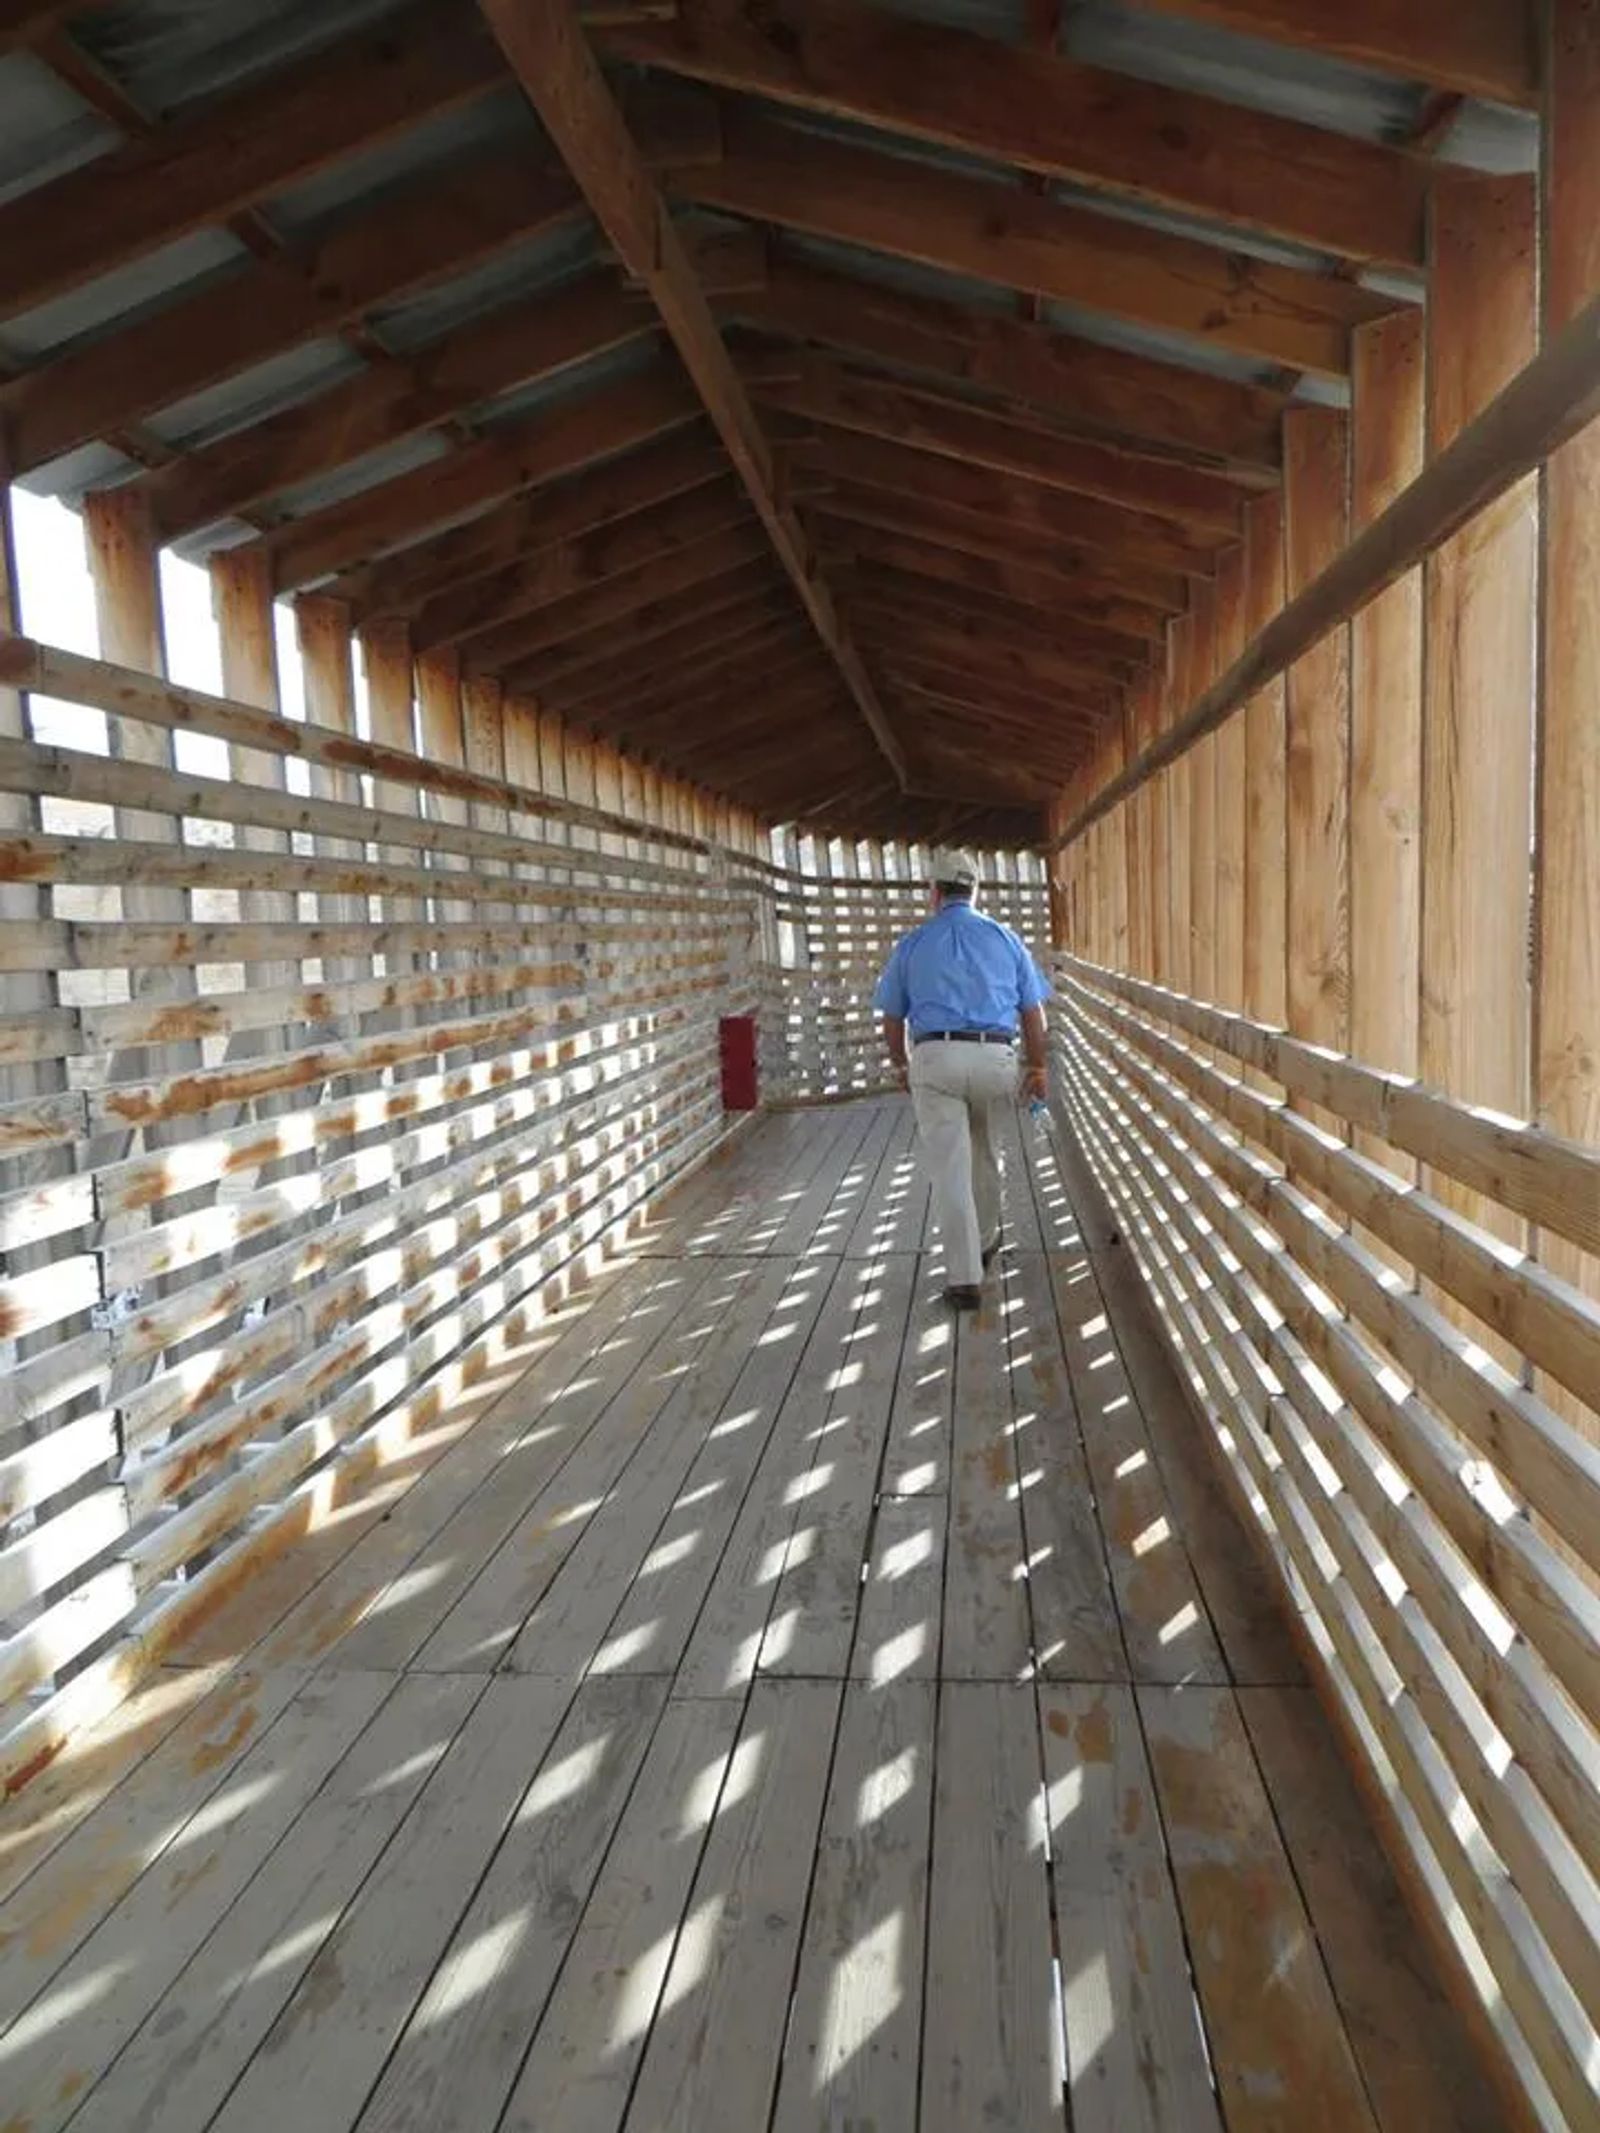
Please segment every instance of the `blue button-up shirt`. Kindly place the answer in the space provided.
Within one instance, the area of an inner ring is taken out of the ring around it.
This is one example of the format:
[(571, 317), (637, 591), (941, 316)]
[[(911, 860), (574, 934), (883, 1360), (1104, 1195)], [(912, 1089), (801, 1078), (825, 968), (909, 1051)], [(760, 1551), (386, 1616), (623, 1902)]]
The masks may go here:
[(878, 1012), (909, 1023), (913, 1037), (940, 1030), (1016, 1031), (1020, 1011), (1044, 1003), (1051, 989), (1023, 943), (1011, 928), (964, 903), (952, 902), (898, 942), (879, 981), (875, 1002)]

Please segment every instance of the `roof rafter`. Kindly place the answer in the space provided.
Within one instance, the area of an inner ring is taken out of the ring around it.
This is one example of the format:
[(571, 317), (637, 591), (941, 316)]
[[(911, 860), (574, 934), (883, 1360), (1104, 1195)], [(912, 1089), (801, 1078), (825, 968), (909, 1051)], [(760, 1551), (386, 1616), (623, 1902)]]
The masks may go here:
[(1373, 294), (1350, 281), (1263, 261), (1224, 248), (897, 155), (825, 138), (737, 106), (725, 113), (723, 156), (670, 174), (674, 191), (701, 205), (966, 275), (1004, 289), (1026, 291), (1206, 342), (1268, 364), (1340, 379), (1348, 374), (1350, 329), (1396, 308), (1394, 299)]
[(1417, 266), (1423, 262), (1426, 169), (1405, 152), (966, 31), (843, 0), (680, 0), (674, 20), (606, 32), (606, 47), (626, 59), (801, 109), (852, 120), (972, 153), (1046, 177), (1077, 182), (1267, 232), (1351, 259)]
[(647, 289), (768, 533), (771, 545), (840, 673), (878, 747), (903, 785), (906, 761), (863, 662), (838, 615), (792, 505), (781, 499), (769, 447), (734, 369), (693, 266), (595, 61), (570, 0), (547, 0), (535, 9), (511, 0), (479, 0), (484, 16), (609, 239), (628, 268)]

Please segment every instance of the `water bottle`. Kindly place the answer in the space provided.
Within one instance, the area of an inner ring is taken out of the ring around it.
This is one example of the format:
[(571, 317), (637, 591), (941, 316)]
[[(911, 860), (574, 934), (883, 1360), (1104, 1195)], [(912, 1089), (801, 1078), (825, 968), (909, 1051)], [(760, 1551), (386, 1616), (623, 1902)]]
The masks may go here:
[(1050, 1126), (1050, 1115), (1048, 1103), (1043, 1097), (1035, 1095), (1030, 1098), (1028, 1105), (1028, 1114), (1035, 1132), (1041, 1139), (1048, 1138)]

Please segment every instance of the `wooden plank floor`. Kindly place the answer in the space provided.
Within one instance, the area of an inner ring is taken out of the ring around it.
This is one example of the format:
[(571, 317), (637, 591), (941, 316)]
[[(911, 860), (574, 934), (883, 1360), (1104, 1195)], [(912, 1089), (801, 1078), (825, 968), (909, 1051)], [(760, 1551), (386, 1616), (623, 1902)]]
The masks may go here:
[(765, 1119), (663, 1205), (630, 1261), (539, 1332), (530, 1369), (458, 1430), (445, 1427), (241, 1591), (123, 1708), (0, 1815), (0, 2133), (378, 2133), (983, 2133), (1447, 2133), (1499, 2122), (1437, 1987), (1121, 1261), (1065, 1150), (1010, 1131), (1006, 1253), (977, 1316), (950, 1317), (905, 1105), (870, 1102)]

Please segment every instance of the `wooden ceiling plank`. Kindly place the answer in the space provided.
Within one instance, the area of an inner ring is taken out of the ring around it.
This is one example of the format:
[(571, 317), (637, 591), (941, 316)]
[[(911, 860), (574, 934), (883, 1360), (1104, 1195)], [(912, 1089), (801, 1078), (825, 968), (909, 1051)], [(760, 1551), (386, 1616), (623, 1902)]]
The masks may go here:
[(544, 549), (439, 594), (419, 607), (412, 622), (412, 641), (419, 651), (445, 644), (457, 644), (671, 556), (711, 536), (751, 520), (747, 500), (730, 480), (722, 480), (585, 536)]
[[(625, 653), (630, 658), (643, 655), (652, 663), (689, 656), (690, 631), (699, 650), (720, 641), (731, 610), (745, 610), (752, 601), (772, 593), (779, 582), (757, 562), (749, 563), (722, 580), (714, 595), (703, 596), (687, 619), (680, 601), (669, 601), (659, 611), (639, 610), (630, 626)], [(614, 632), (602, 632), (602, 643), (586, 639), (552, 658), (540, 657), (516, 668), (518, 684), (539, 693), (553, 691), (583, 673), (590, 681), (613, 668), (618, 654)]]
[(924, 627), (937, 631), (941, 642), (963, 641), (974, 646), (1003, 670), (1003, 662), (1013, 659), (1044, 662), (1048, 670), (1063, 664), (1098, 673), (1111, 682), (1132, 681), (1144, 663), (1131, 655), (1126, 641), (1091, 631), (1064, 628), (1052, 635), (1024, 631), (1011, 624), (998, 631), (990, 619), (937, 597), (925, 597), (902, 586), (875, 579), (859, 583), (851, 593), (851, 608), (879, 621), (893, 620), (920, 632)]
[(453, 418), (494, 397), (653, 335), (655, 325), (606, 273), (554, 292), (546, 291), (467, 326), (409, 359), (370, 367), (312, 399), (176, 460), (143, 479), (162, 538), (169, 542), (249, 509), (268, 497)]
[(1018, 571), (1056, 587), (1058, 599), (1077, 593), (1092, 601), (1097, 595), (1132, 601), (1169, 617), (1186, 610), (1189, 581), (1179, 573), (1144, 568), (1117, 558), (1057, 544), (948, 503), (936, 503), (926, 496), (917, 502), (889, 491), (839, 482), (812, 511), (849, 541), (876, 536), (892, 542), (909, 538), (922, 547), (963, 559)]
[(448, 597), (498, 570), (538, 559), (559, 570), (556, 558), (566, 558), (575, 590), (599, 567), (612, 540), (634, 537), (624, 531), (635, 516), (727, 478), (728, 465), (699, 429), (667, 436), (598, 468), (551, 485), (515, 493), (462, 524), (399, 549), (384, 561), (343, 574), (333, 587), (361, 619), (388, 613), (414, 614), (434, 597)]
[(257, 260), (150, 315), (0, 384), (0, 416), (12, 433), (16, 471), (20, 474), (357, 319), (367, 310), (474, 266), (507, 246), (579, 221), (585, 210), (569, 178), (490, 156), (443, 171), (337, 226), (312, 247)]
[(1025, 690), (975, 678), (949, 662), (922, 661), (912, 647), (884, 653), (885, 674), (892, 674), (897, 686), (908, 687), (967, 708), (990, 705), (1007, 714), (1031, 720), (1058, 702), (1068, 712), (1097, 722), (1113, 713), (1119, 701), (1117, 691), (1103, 684), (1082, 683), (1071, 692), (1058, 692), (1044, 700)]
[(753, 387), (759, 401), (816, 424), (897, 443), (969, 465), (1172, 520), (1214, 540), (1238, 539), (1246, 493), (1223, 476), (1128, 452), (1096, 440), (1064, 436), (832, 365), (824, 359), (810, 364), (802, 381)]
[(764, 283), (727, 301), (728, 313), (773, 332), (943, 376), (1053, 415), (1077, 427), (1163, 447), (1199, 464), (1220, 465), (1262, 487), (1271, 487), (1281, 466), (1282, 393), (1166, 363), (1013, 319), (814, 267), (779, 255), (770, 259)]
[(1003, 534), (1014, 529), (1019, 539), (1045, 539), (1088, 552), (1103, 561), (1124, 560), (1165, 572), (1209, 578), (1215, 571), (1217, 544), (1152, 515), (1090, 499), (1070, 496), (1049, 487), (901, 445), (857, 435), (849, 438), (828, 432), (806, 455), (825, 471), (838, 479), (892, 492), (914, 504), (952, 505), (985, 517)]
[(463, 654), (463, 671), (469, 675), (493, 674), (553, 649), (574, 645), (604, 630), (614, 647), (616, 637), (628, 637), (637, 617), (654, 616), (692, 604), (702, 589), (771, 555), (760, 528), (747, 519), (746, 525), (702, 540), (603, 584), (568, 597), (470, 639)]
[(727, 352), (694, 268), (593, 57), (573, 6), (557, 0), (529, 9), (515, 0), (480, 0), (480, 7), (519, 80), (619, 256), (648, 291), (767, 531), (771, 544), (886, 760), (903, 781), (904, 759), (873, 685), (833, 606), (792, 506), (780, 500), (768, 445)]
[(297, 588), (349, 569), (471, 515), (506, 496), (567, 475), (611, 455), (632, 449), (694, 419), (699, 409), (680, 382), (667, 374), (639, 376), (518, 423), (496, 429), (460, 450), (299, 518), (262, 538), (273, 565), (276, 590)]
[(1158, 637), (1167, 619), (1167, 610), (1125, 597), (1119, 591), (1087, 582), (1071, 591), (1061, 578), (1014, 563), (968, 555), (909, 533), (897, 534), (818, 511), (814, 516), (829, 554), (842, 547), (855, 557), (960, 588), (980, 597), (996, 597), (1052, 616), (1063, 613), (1113, 629), (1138, 640)]
[(1153, 83), (953, 27), (839, 0), (681, 0), (671, 20), (606, 33), (607, 49), (625, 59), (811, 113), (844, 118), (1055, 178), (1269, 233), (1353, 260), (1419, 266), (1423, 258), (1426, 171), (1406, 153), (1194, 92)]
[(1070, 692), (1086, 684), (1093, 688), (1120, 688), (1130, 677), (1126, 663), (1106, 661), (1091, 655), (1066, 656), (978, 638), (958, 628), (865, 602), (856, 608), (864, 641), (890, 649), (910, 650), (934, 665), (944, 661), (975, 679), (989, 679), (1021, 691), (1062, 688)]
[(439, 8), (426, 3), (165, 124), (157, 131), (0, 206), (0, 313), (19, 313), (225, 217), (250, 203), (483, 93), (501, 77), (502, 66), (493, 42), (469, 14)]
[(1539, 101), (1533, 13), (1522, 0), (1372, 0), (1144, 0), (1157, 11), (1304, 49), (1410, 79), (1532, 109)]
[(1348, 374), (1350, 328), (1396, 306), (1348, 281), (1270, 263), (1191, 239), (905, 158), (817, 137), (743, 109), (728, 113), (723, 159), (672, 175), (674, 190), (704, 206), (864, 248), (1193, 338), (1269, 364), (1342, 380)]
[(627, 705), (635, 728), (643, 734), (707, 710), (719, 711), (748, 700), (752, 691), (775, 690), (799, 679), (832, 672), (825, 660), (819, 660), (813, 640), (808, 637), (775, 644), (757, 641), (751, 654), (708, 670), (699, 669), (673, 678), (672, 685), (652, 687), (645, 696), (635, 688)]
[(737, 601), (688, 618), (661, 638), (629, 646), (606, 661), (591, 663), (581, 675), (567, 681), (540, 673), (537, 661), (515, 671), (517, 680), (535, 686), (551, 707), (568, 711), (633, 688), (643, 695), (652, 693), (680, 674), (699, 676), (747, 654), (755, 646), (785, 642), (796, 617), (791, 602), (786, 605), (775, 588), (759, 588), (753, 593), (742, 593)]
[(1140, 664), (1147, 663), (1163, 644), (1148, 630), (1130, 630), (1085, 614), (1075, 606), (1058, 605), (1045, 611), (1015, 600), (1001, 591), (973, 589), (952, 579), (934, 579), (899, 564), (865, 556), (859, 560), (852, 586), (901, 603), (909, 602), (1014, 641), (1099, 648), (1110, 656)]

